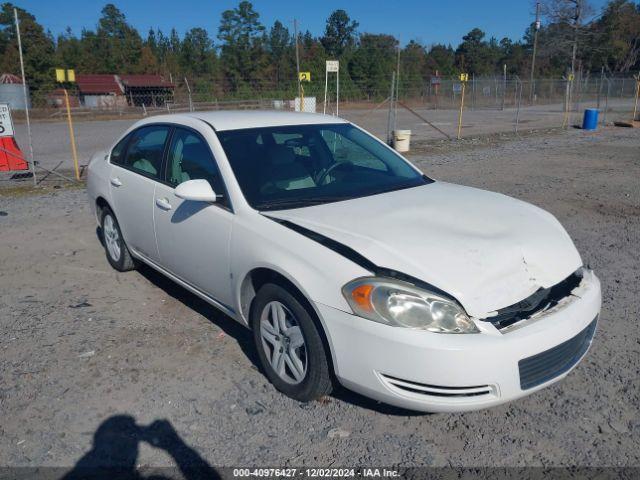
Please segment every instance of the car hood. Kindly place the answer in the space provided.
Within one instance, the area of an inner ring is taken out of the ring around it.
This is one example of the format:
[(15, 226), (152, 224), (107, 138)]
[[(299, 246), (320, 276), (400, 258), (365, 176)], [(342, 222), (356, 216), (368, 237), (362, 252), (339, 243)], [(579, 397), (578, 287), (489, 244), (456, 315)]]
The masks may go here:
[(571, 239), (555, 217), (539, 208), (504, 195), (443, 182), (435, 182), (428, 185), (344, 201), (297, 209), (265, 212), (268, 216), (289, 221), (347, 246), (378, 266), (394, 270), (422, 280), (454, 296), (471, 316), (483, 318), (494, 311), (521, 301), (540, 288), (548, 288), (563, 280), (583, 264)]

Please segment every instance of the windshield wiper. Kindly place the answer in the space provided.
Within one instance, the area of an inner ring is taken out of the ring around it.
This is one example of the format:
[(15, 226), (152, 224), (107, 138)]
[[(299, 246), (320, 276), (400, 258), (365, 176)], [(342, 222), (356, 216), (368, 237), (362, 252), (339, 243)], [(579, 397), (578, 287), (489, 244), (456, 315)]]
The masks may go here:
[(340, 201), (349, 199), (354, 197), (346, 196), (336, 196), (332, 197), (315, 197), (296, 199), (287, 199), (275, 200), (270, 202), (266, 202), (256, 206), (257, 210), (268, 210), (292, 208), (298, 208)]
[[(375, 195), (392, 192), (405, 189), (412, 188), (435, 182), (429, 178), (429, 181), (422, 185), (418, 184), (412, 184), (408, 183), (397, 185), (382, 189), (374, 191), (367, 195)], [(422, 176), (426, 179), (429, 177)]]

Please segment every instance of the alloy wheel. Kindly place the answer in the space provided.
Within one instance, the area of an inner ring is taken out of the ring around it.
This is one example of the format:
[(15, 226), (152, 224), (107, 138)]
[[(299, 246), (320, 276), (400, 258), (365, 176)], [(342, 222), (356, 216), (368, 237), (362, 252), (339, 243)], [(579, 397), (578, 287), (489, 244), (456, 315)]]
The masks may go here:
[(104, 216), (103, 229), (103, 234), (108, 253), (115, 262), (120, 261), (121, 252), (119, 231), (112, 216), (108, 214)]
[(304, 380), (307, 370), (307, 355), (305, 341), (300, 327), (293, 313), (282, 303), (278, 301), (271, 301), (263, 308), (260, 318), (260, 334), (265, 354), (271, 366), (277, 375), (284, 381), (291, 384), (299, 384)]

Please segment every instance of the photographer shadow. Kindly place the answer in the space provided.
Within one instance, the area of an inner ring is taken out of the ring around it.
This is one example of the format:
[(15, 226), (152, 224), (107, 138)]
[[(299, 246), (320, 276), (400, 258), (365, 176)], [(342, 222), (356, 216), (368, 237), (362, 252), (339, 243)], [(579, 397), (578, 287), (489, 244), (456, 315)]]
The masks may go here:
[[(192, 448), (186, 444), (167, 420), (157, 420), (147, 426), (138, 425), (133, 417), (128, 415), (115, 415), (104, 421), (95, 432), (92, 447), (61, 480), (97, 479), (102, 480), (159, 480), (175, 478), (179, 476), (188, 480), (221, 478), (217, 471)], [(174, 461), (175, 467), (137, 469), (137, 464), (140, 442), (146, 442), (153, 447), (164, 450)]]

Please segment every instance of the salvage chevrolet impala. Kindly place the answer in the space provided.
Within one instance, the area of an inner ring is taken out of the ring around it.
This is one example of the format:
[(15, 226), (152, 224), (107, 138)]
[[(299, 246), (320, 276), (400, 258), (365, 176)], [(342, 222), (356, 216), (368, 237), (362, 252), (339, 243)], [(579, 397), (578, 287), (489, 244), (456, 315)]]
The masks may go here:
[(385, 144), (349, 122), (331, 116), (282, 112), (196, 112), (147, 118), (134, 124), (109, 150), (95, 155), (89, 165), (88, 194), (101, 231), (108, 261), (118, 271), (131, 270), (142, 261), (251, 329), (263, 372), (278, 390), (297, 400), (308, 401), (329, 393), (337, 383), (380, 401), (411, 409), (436, 412), (473, 410), (493, 406), (530, 394), (563, 378), (584, 357), (593, 339), (601, 302), (600, 282), (585, 265), (568, 235), (554, 216), (530, 204), (499, 194), (431, 179)]

